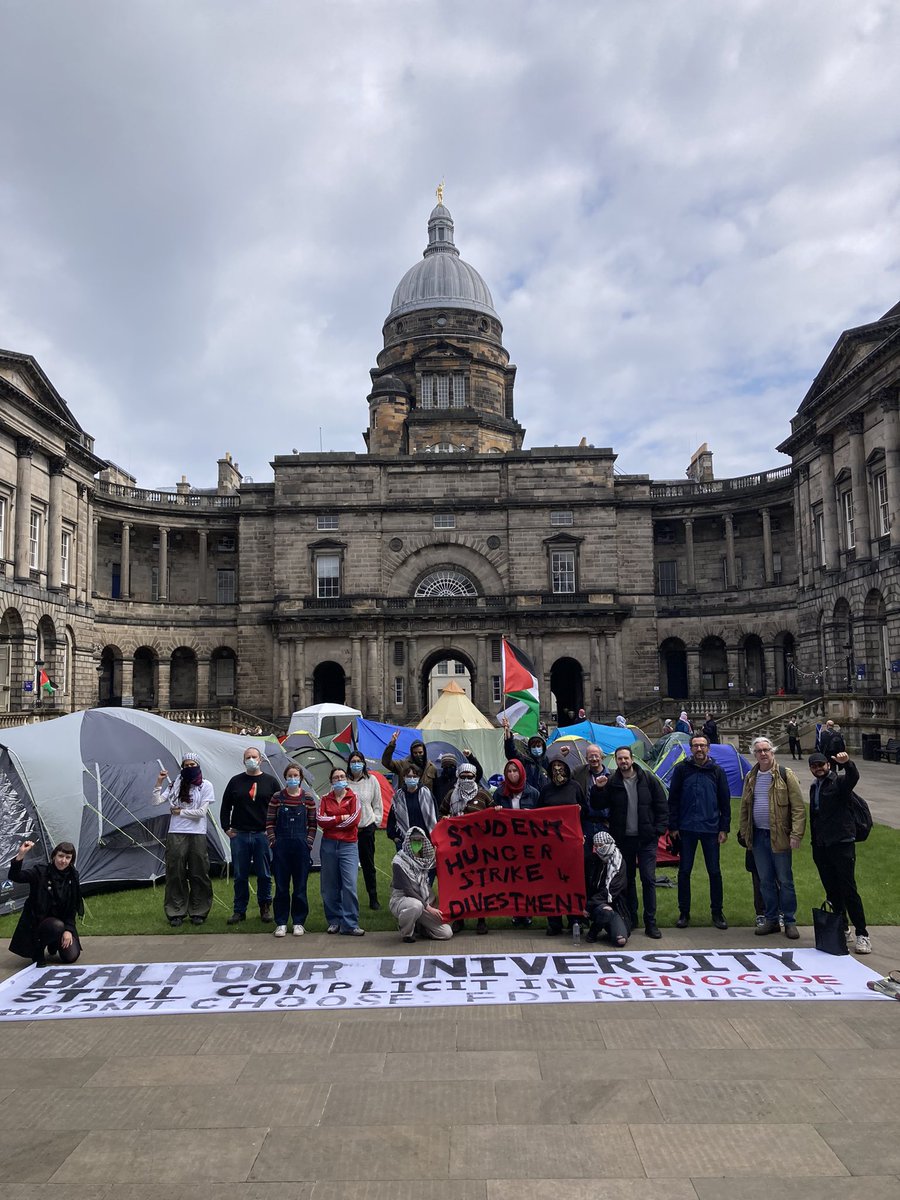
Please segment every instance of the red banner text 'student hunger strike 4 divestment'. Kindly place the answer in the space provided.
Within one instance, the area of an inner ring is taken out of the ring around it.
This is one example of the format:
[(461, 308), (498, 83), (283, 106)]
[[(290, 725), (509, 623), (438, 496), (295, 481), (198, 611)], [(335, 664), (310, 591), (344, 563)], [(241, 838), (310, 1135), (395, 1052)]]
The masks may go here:
[(449, 921), (474, 916), (552, 916), (584, 913), (585, 891), (582, 830), (577, 805), (540, 810), (519, 811), (495, 809), (440, 821), (433, 831), (440, 910)]

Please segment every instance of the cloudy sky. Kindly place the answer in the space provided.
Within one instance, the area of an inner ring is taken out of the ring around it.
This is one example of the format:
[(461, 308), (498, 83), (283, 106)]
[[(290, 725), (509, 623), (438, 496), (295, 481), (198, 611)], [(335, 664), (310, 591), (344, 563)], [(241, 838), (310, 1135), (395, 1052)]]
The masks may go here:
[(393, 289), (423, 250), (435, 186), (443, 177), (460, 251), (490, 285), (517, 376), (517, 416), (528, 429), (526, 445), (592, 443), (617, 449), (619, 470), (679, 478), (698, 443), (709, 440), (721, 477), (782, 464), (774, 447), (841, 329), (875, 319), (900, 299), (900, 155), (896, 85), (900, 16), (890, 0), (642, 0), (443, 2), (428, 0), (153, 0), (0, 0), (4, 65), (0, 78), (0, 346), (34, 355), (97, 443), (97, 452), (130, 469), (144, 486), (170, 486), (184, 472), (196, 487), (215, 483), (215, 461), (227, 448), (254, 480), (269, 480), (274, 453), (324, 448), (362, 451), (369, 383)]

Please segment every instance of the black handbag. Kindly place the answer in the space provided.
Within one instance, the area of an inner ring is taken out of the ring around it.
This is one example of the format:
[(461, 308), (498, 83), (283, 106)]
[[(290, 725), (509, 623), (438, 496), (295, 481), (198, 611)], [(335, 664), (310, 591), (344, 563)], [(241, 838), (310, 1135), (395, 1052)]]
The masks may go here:
[(833, 955), (849, 955), (842, 914), (834, 910), (826, 899), (821, 906), (812, 910), (816, 949), (822, 952)]

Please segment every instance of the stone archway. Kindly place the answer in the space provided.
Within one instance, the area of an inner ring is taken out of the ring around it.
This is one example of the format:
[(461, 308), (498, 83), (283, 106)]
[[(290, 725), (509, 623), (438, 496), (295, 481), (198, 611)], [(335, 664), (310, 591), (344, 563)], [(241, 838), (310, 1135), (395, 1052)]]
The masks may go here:
[(100, 659), (98, 690), (98, 704), (103, 707), (120, 707), (122, 700), (122, 652), (118, 646), (108, 645), (102, 649)]
[(345, 704), (346, 690), (346, 676), (344, 670), (339, 663), (329, 660), (318, 663), (313, 672), (313, 704), (328, 703)]
[(0, 619), (0, 711), (19, 711), (23, 704), (23, 683), (30, 676), (25, 673), (25, 643), (24, 626), (18, 610), (14, 608), (8, 608)]
[(568, 657), (561, 657), (553, 663), (550, 673), (550, 687), (555, 701), (558, 725), (562, 726), (577, 722), (579, 712), (584, 706), (583, 671), (581, 664), (575, 659)]
[(170, 707), (174, 709), (192, 708), (197, 706), (197, 658), (195, 652), (187, 647), (179, 647), (171, 654), (170, 681)]
[(744, 686), (745, 695), (762, 696), (766, 693), (766, 675), (764, 650), (761, 638), (755, 634), (749, 634), (744, 639), (742, 647)]
[(660, 667), (660, 685), (664, 695), (674, 699), (688, 699), (689, 693), (686, 644), (679, 638), (671, 637), (664, 640), (659, 649)]
[(152, 709), (156, 707), (156, 703), (158, 679), (158, 663), (157, 656), (153, 649), (147, 646), (141, 646), (135, 650), (133, 657), (133, 680), (132, 687), (134, 707), (144, 709)]
[(722, 638), (715, 636), (709, 636), (702, 641), (700, 647), (700, 659), (701, 693), (728, 695), (728, 667), (726, 647)]
[(419, 700), (421, 713), (426, 713), (436, 701), (441, 690), (453, 680), (473, 701), (476, 682), (476, 666), (471, 657), (467, 654), (454, 648), (443, 648), (431, 652), (422, 661), (419, 668)]

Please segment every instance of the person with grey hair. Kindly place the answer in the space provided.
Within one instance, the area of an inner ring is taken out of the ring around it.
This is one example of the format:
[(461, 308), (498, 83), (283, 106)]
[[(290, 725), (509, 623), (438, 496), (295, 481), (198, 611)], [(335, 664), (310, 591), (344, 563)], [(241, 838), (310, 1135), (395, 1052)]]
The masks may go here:
[(800, 938), (796, 923), (797, 900), (792, 871), (792, 852), (799, 848), (806, 826), (806, 812), (799, 782), (792, 770), (775, 765), (775, 748), (769, 738), (758, 737), (750, 744), (756, 763), (745, 779), (741, 802), (739, 840), (752, 851), (765, 907), (764, 921), (756, 926), (755, 933), (760, 936), (780, 932), (779, 913), (783, 914), (785, 936), (790, 939)]

